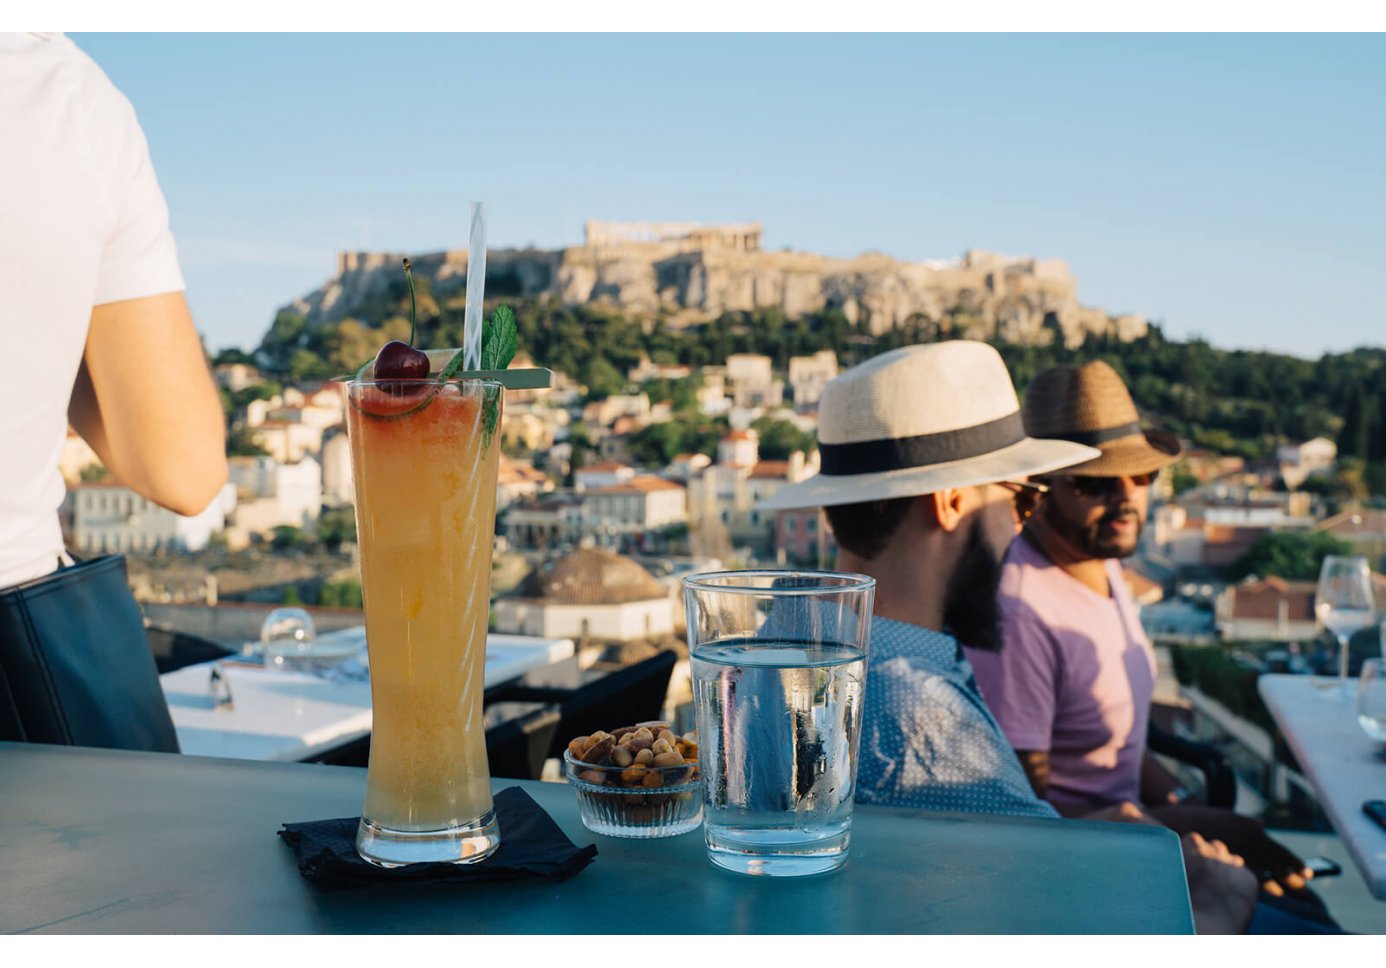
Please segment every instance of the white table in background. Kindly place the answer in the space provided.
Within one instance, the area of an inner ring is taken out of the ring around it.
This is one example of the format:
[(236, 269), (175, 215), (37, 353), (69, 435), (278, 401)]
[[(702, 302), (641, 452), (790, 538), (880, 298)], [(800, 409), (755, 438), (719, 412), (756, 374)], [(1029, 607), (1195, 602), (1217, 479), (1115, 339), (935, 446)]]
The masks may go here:
[(1299, 763), (1313, 785), (1325, 811), (1376, 898), (1386, 901), (1386, 832), (1361, 813), (1362, 804), (1369, 799), (1386, 799), (1386, 759), (1357, 724), (1355, 701), (1356, 680), (1348, 680), (1354, 692), (1345, 695), (1334, 678), (1280, 674), (1260, 676), (1258, 690)]
[[(322, 678), (307, 673), (266, 671), (262, 666), (233, 661), (189, 666), (160, 676), (183, 754), (259, 760), (299, 761), (368, 735), (372, 725), (370, 682)], [(494, 634), (488, 636), (484, 688), (499, 686), (533, 671), (564, 662), (576, 655), (573, 640)], [(212, 666), (217, 665), (230, 684), (232, 707), (216, 707), (209, 687)], [(322, 635), (320, 641), (365, 643), (364, 626)]]

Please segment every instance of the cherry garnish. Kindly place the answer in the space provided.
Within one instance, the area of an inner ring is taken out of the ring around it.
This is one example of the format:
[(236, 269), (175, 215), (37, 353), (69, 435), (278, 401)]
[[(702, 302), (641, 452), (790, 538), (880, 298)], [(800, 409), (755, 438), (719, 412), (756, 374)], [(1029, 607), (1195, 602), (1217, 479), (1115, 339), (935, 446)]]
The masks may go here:
[(391, 340), (380, 349), (374, 361), (374, 376), (377, 381), (403, 379), (427, 379), (430, 369), (430, 362), (426, 353), (398, 340)]

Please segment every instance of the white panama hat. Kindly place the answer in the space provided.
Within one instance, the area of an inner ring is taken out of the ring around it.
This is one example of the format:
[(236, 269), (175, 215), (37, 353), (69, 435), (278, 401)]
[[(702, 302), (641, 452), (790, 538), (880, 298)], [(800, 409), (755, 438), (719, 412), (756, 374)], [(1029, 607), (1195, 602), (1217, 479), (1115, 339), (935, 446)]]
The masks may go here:
[(921, 495), (946, 489), (974, 486), (1054, 471), (1101, 455), (1097, 449), (1068, 441), (1034, 439), (1025, 434), (1019, 402), (1003, 360), (992, 346), (978, 341), (958, 340), (895, 349), (848, 369), (826, 385), (819, 406), (820, 474), (781, 488), (757, 506), (764, 510), (830, 506)]

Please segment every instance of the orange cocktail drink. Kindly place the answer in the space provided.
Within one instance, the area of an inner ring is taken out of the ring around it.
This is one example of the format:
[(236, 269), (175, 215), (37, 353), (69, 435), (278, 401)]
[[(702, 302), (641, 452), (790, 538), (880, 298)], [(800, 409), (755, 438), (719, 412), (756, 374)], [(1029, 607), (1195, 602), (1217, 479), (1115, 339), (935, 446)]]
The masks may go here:
[(352, 380), (345, 384), (373, 705), (373, 723), (366, 793), (357, 846), (364, 859), (387, 866), (420, 861), (470, 862), (484, 858), (500, 844), (491, 798), (482, 711), (503, 386), (479, 379), (437, 382), (437, 373), (454, 351), (429, 353), (434, 375), (422, 380)]

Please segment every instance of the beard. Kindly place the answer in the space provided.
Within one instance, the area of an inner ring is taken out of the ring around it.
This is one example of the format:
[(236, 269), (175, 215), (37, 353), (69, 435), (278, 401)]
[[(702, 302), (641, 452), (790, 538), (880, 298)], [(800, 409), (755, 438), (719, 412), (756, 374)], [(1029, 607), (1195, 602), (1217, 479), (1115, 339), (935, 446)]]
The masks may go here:
[[(1091, 558), (1123, 558), (1131, 556), (1137, 550), (1143, 529), (1143, 521), (1140, 508), (1133, 504), (1125, 503), (1107, 511), (1093, 524), (1084, 528), (1076, 535), (1079, 548)], [(1128, 532), (1113, 531), (1112, 524), (1120, 520), (1128, 520), (1134, 523), (1134, 528)]]
[(1001, 574), (1001, 563), (995, 551), (983, 534), (979, 517), (974, 519), (967, 545), (948, 582), (945, 595), (943, 621), (944, 628), (967, 647), (994, 652), (1001, 648), (1001, 629), (998, 591)]

